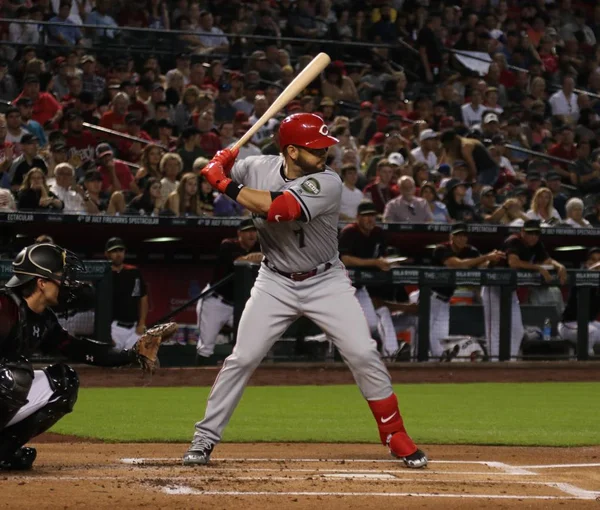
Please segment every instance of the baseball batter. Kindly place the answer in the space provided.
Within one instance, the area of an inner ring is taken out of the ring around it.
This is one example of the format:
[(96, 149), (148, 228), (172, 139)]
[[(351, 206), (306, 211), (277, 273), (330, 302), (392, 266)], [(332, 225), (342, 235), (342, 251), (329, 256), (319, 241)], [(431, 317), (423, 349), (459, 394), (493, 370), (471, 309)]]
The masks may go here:
[[(496, 262), (504, 259), (504, 253), (495, 250), (485, 255), (481, 255), (478, 249), (468, 244), (467, 224), (463, 223), (456, 223), (452, 227), (449, 241), (436, 246), (432, 258), (432, 265), (457, 269), (470, 269), (486, 267), (489, 262)], [(439, 359), (445, 351), (441, 341), (449, 335), (450, 300), (455, 291), (455, 287), (432, 287), (430, 317), (430, 351), (433, 357)]]
[[(559, 279), (562, 285), (566, 283), (567, 273), (564, 266), (550, 257), (541, 240), (541, 228), (539, 220), (526, 220), (524, 224), (521, 233), (510, 237), (505, 241), (504, 250), (506, 254), (506, 261), (502, 261), (496, 264), (496, 267), (508, 267), (519, 270), (538, 271), (548, 283), (553, 277), (544, 266), (553, 266), (558, 272)], [(498, 360), (500, 339), (500, 286), (483, 286), (481, 292), (489, 355), (491, 360)], [(511, 305), (511, 338), (510, 357), (515, 358), (519, 353), (524, 332), (520, 306), (516, 291), (513, 291)]]
[(282, 155), (249, 157), (233, 165), (238, 151), (223, 150), (201, 171), (212, 185), (254, 213), (264, 259), (239, 324), (237, 342), (232, 355), (226, 359), (209, 396), (204, 419), (197, 423), (192, 443), (183, 460), (186, 465), (207, 464), (215, 445), (219, 442), (251, 375), (274, 343), (297, 318), (304, 315), (313, 321), (332, 339), (352, 373), (375, 418), (382, 443), (388, 446), (392, 455), (403, 460), (407, 467), (418, 468), (426, 466), (428, 458), (414, 443), (406, 432), (389, 375), (380, 358), (366, 321), (338, 253), (337, 230), (342, 184), (339, 176), (325, 165), (328, 148), (339, 141), (330, 136), (326, 125), (318, 115), (301, 113), (292, 115), (282, 121), (279, 135)]

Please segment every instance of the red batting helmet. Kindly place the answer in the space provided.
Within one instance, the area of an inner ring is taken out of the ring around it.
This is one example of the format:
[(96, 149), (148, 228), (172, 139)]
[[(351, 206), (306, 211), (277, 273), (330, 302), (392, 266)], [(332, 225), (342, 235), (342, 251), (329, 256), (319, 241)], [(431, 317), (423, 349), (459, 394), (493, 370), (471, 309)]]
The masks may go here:
[(279, 144), (282, 150), (289, 145), (294, 145), (307, 148), (318, 149), (329, 147), (339, 142), (339, 140), (329, 135), (329, 130), (326, 124), (320, 116), (310, 113), (297, 113), (286, 117), (281, 123), (279, 129)]

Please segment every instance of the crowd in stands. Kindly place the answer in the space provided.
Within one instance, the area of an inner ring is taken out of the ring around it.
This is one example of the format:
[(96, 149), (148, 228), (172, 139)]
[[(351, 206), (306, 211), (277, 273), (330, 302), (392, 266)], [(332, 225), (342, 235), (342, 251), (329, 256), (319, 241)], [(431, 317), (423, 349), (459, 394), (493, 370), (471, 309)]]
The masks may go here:
[[(96, 214), (192, 215), (240, 216), (246, 213), (238, 204), (214, 192), (198, 173), (217, 151), (234, 143), (261, 115), (318, 51), (328, 51), (334, 62), (280, 114), (311, 112), (323, 117), (340, 143), (331, 149), (328, 162), (344, 182), (340, 219), (353, 220), (361, 199), (371, 198), (384, 222), (472, 222), (520, 225), (527, 219), (539, 219), (543, 225), (600, 226), (600, 3), (571, 1), (469, 0), (211, 0), (6, 0), (0, 3), (4, 20), (0, 24), (0, 99), (5, 103), (0, 120), (0, 211), (25, 210)], [(272, 119), (241, 149), (239, 158), (263, 154), (278, 155), (278, 119)]]

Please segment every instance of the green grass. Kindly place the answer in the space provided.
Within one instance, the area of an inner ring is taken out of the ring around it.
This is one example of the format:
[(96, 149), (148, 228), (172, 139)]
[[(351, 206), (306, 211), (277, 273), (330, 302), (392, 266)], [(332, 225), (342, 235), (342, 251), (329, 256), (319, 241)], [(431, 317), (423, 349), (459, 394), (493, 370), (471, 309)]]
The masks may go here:
[[(415, 441), (419, 443), (570, 446), (600, 444), (600, 383), (483, 383), (479, 384), (436, 384), (400, 385), (395, 387), (407, 428)], [(376, 427), (369, 409), (355, 386), (294, 386), (290, 387), (249, 387), (224, 434), (224, 441), (253, 442), (285, 441), (294, 442), (378, 442)], [(82, 389), (74, 411), (53, 428), (54, 432), (111, 441), (141, 441), (186, 442), (191, 439), (194, 422), (202, 418), (209, 388), (104, 388)]]

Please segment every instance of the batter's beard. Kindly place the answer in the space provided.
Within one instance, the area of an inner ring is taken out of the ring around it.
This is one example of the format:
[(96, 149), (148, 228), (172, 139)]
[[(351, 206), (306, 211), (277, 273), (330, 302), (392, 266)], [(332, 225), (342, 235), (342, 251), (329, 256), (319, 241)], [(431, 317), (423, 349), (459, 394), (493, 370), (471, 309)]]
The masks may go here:
[(295, 163), (301, 170), (304, 175), (307, 175), (321, 172), (325, 170), (326, 165), (326, 161), (324, 160), (316, 165), (311, 164), (306, 161), (303, 154), (299, 154), (298, 158)]

